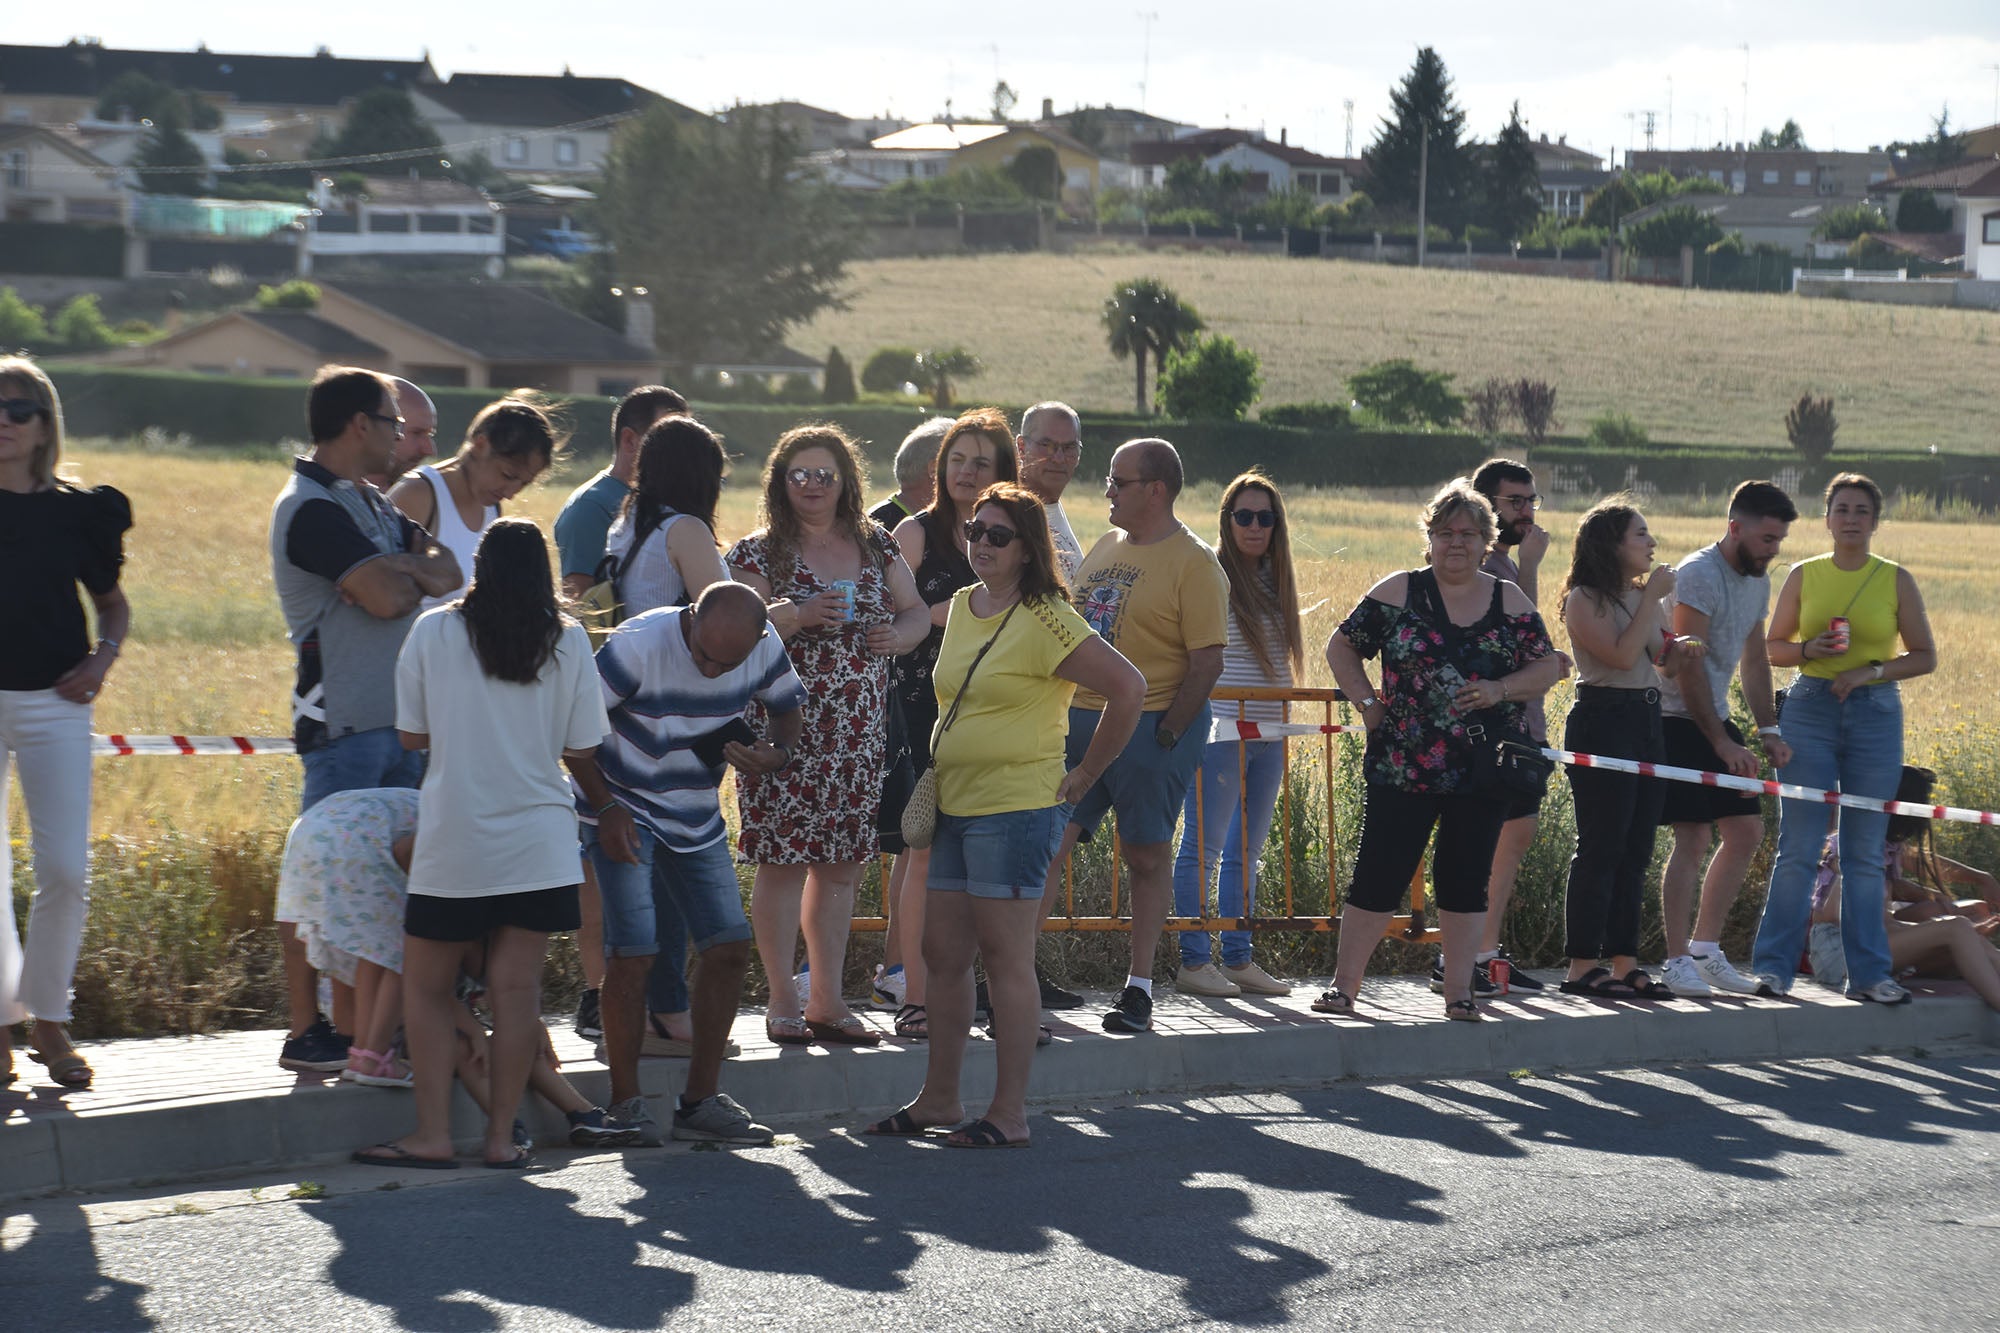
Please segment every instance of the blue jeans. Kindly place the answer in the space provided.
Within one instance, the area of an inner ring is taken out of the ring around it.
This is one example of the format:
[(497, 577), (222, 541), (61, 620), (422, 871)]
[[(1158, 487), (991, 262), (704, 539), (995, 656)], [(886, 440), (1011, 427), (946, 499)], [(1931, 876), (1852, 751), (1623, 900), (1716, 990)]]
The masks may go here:
[[(1900, 781), (1903, 758), (1903, 720), (1899, 689), (1894, 682), (1858, 687), (1843, 702), (1834, 698), (1827, 681), (1803, 676), (1790, 688), (1783, 710), (1784, 735), (1793, 752), (1793, 761), (1778, 772), (1782, 782), (1870, 797), (1893, 800)], [(1777, 853), (1754, 951), (1753, 969), (1788, 982), (1795, 975), (1808, 933), (1812, 889), (1833, 808), (1817, 802), (1782, 800)], [(1884, 911), (1887, 813), (1838, 808), (1842, 937), (1851, 994), (1892, 978)]]
[[(1268, 838), (1284, 768), (1284, 741), (1224, 741), (1208, 745), (1185, 801), (1182, 833), (1173, 876), (1175, 915), (1186, 917), (1201, 916), (1207, 885), (1219, 876), (1216, 915), (1222, 918), (1252, 915), (1259, 856)], [(1189, 930), (1179, 936), (1182, 967), (1203, 966), (1212, 960), (1212, 944), (1207, 931)], [(1223, 964), (1244, 967), (1251, 959), (1251, 931), (1226, 929), (1221, 934)]]
[(393, 726), (352, 733), (328, 741), (300, 757), (305, 772), (301, 795), (301, 814), (334, 793), (375, 788), (415, 788), (421, 785), (427, 757), (421, 752), (403, 749), (398, 731)]
[(639, 860), (635, 865), (611, 860), (600, 844), (596, 824), (579, 824), (584, 848), (598, 877), (605, 957), (655, 957), (648, 976), (647, 1002), (650, 1013), (681, 1013), (691, 1009), (686, 977), (689, 918), (684, 909), (686, 896), (695, 896), (703, 905), (704, 929), (716, 931), (716, 939), (697, 939), (697, 949), (729, 939), (748, 939), (748, 926), (719, 919), (727, 910), (727, 903), (706, 910), (717, 894), (709, 891), (719, 880), (713, 866), (718, 857), (740, 922), (742, 915), (733, 867), (724, 842), (695, 853), (678, 853), (663, 846), (644, 822), (634, 821)]

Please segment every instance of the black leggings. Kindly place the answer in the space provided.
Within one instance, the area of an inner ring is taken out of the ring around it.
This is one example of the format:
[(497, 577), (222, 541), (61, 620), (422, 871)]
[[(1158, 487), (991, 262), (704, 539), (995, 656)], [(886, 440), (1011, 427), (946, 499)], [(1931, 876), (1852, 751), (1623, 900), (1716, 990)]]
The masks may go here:
[(1434, 826), (1438, 832), (1432, 866), (1432, 888), (1439, 911), (1476, 914), (1487, 910), (1486, 890), (1493, 857), (1507, 808), (1499, 802), (1476, 796), (1412, 793), (1370, 782), (1366, 784), (1360, 844), (1346, 902), (1365, 911), (1395, 912), (1414, 876)]
[[(1660, 779), (1585, 767), (1569, 768), (1577, 841), (1567, 883), (1565, 955), (1572, 959), (1594, 959), (1638, 954), (1641, 905), (1665, 791)], [(1662, 763), (1664, 748), (1658, 691), (1583, 686), (1566, 720), (1566, 745), (1571, 751)]]

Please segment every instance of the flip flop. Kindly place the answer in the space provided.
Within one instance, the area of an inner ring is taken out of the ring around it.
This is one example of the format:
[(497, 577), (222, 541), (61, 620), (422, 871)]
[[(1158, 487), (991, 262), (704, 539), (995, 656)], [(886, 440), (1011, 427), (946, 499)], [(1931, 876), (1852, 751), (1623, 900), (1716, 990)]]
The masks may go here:
[(865, 1126), (861, 1132), (868, 1136), (911, 1138), (928, 1138), (948, 1127), (940, 1124), (927, 1125), (917, 1122), (911, 1114), (909, 1106), (905, 1106), (883, 1119)]
[(1639, 998), (1639, 992), (1626, 982), (1613, 977), (1607, 968), (1597, 965), (1578, 978), (1564, 981), (1559, 987), (1560, 993), (1602, 999), (1630, 999)]
[(979, 1149), (995, 1149), (999, 1148), (1024, 1149), (1030, 1146), (1031, 1140), (1010, 1140), (991, 1122), (982, 1118), (951, 1132), (943, 1141), (948, 1146), (956, 1148)]
[(1635, 968), (1622, 978), (1622, 983), (1632, 988), (1636, 997), (1648, 1000), (1662, 1000), (1675, 998), (1673, 992), (1669, 986), (1652, 978), (1642, 969)]
[(793, 1017), (767, 1018), (766, 1026), (767, 1036), (773, 1043), (783, 1045), (806, 1045), (810, 1043), (813, 1035), (804, 1019)]
[(1311, 1002), (1310, 1008), (1315, 1012), (1344, 1016), (1353, 1016), (1355, 1012), (1355, 1004), (1353, 999), (1337, 989), (1328, 989), (1317, 999)]
[(880, 1034), (867, 1027), (858, 1016), (850, 1015), (836, 1022), (803, 1020), (812, 1038), (826, 1044), (868, 1047), (878, 1046), (882, 1039)]
[(894, 1028), (897, 1036), (914, 1041), (927, 1040), (928, 1034), (926, 1005), (905, 1004), (898, 1012), (894, 1020)]
[(350, 1160), (358, 1164), (391, 1168), (403, 1168), (427, 1170), (445, 1170), (458, 1169), (461, 1163), (455, 1158), (437, 1158), (420, 1156), (409, 1152), (394, 1141), (385, 1141), (370, 1148), (358, 1149), (350, 1154)]
[(483, 1160), (483, 1166), (488, 1169), (501, 1170), (525, 1170), (535, 1162), (534, 1154), (526, 1148), (517, 1145), (513, 1157), (499, 1161)]
[(93, 1078), (93, 1072), (88, 1064), (74, 1049), (67, 1052), (51, 1056), (31, 1050), (28, 1058), (47, 1067), (51, 1080), (62, 1087), (80, 1089), (89, 1087)]
[(1445, 1006), (1445, 1015), (1448, 1020), (1478, 1022), (1484, 1020), (1484, 1016), (1473, 999), (1469, 998), (1447, 1002)]

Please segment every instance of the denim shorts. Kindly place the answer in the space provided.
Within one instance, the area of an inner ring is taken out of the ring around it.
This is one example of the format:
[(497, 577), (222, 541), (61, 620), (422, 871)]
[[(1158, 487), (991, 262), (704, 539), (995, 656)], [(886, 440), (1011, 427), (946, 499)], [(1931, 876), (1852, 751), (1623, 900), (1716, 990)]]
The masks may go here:
[[(1172, 843), (1187, 790), (1208, 748), (1211, 719), (1206, 701), (1171, 750), (1162, 749), (1154, 737), (1165, 710), (1144, 711), (1130, 740), (1103, 775), (1079, 801), (1070, 817), (1087, 841), (1109, 811), (1117, 814), (1118, 834), (1123, 841), (1140, 845)], [(1098, 711), (1071, 707), (1065, 761), (1073, 769), (1082, 761), (1102, 715)]]
[(304, 771), (301, 799), (301, 814), (331, 795), (347, 791), (376, 788), (415, 788), (421, 785), (427, 759), (423, 752), (406, 750), (395, 727), (360, 731), (329, 740), (300, 756)]
[(740, 886), (726, 839), (694, 851), (677, 851), (665, 845), (644, 821), (634, 821), (639, 860), (635, 865), (612, 860), (600, 843), (596, 824), (581, 825), (585, 849), (597, 874), (602, 906), (605, 957), (650, 957), (660, 952), (657, 927), (659, 900), (670, 900), (680, 911), (698, 953), (720, 944), (749, 940), (753, 934), (744, 911)]
[(929, 862), (927, 889), (936, 892), (965, 892), (976, 898), (1038, 900), (1043, 896), (1045, 880), (1070, 815), (1070, 806), (1058, 804), (1047, 808), (974, 816), (955, 816), (939, 811)]

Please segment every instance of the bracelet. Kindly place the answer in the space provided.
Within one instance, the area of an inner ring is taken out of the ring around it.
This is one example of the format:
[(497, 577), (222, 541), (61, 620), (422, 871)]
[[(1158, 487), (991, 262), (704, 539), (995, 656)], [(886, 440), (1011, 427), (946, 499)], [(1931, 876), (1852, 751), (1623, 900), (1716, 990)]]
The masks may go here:
[(595, 813), (597, 817), (601, 819), (604, 815), (620, 805), (620, 802), (614, 797), (596, 809)]
[(1500, 691), (1500, 698), (1503, 702), (1509, 700), (1508, 686), (1505, 677), (1499, 681)]
[(1810, 640), (1800, 642), (1802, 662), (1812, 660), (1809, 652)]
[(109, 647), (115, 655), (120, 654), (122, 649), (122, 640), (106, 637), (100, 637), (97, 642), (98, 647)]

